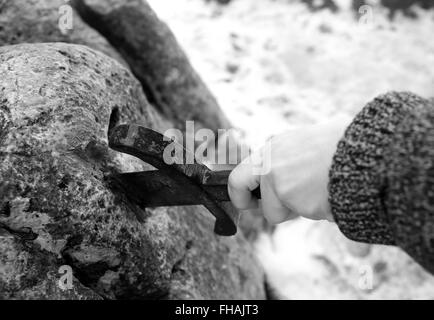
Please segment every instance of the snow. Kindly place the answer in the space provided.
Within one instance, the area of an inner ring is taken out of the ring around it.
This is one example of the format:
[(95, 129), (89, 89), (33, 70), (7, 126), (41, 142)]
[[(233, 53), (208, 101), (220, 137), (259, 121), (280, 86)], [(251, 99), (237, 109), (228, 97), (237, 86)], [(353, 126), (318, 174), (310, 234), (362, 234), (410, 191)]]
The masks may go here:
[[(246, 142), (254, 148), (263, 144), (268, 137), (295, 127), (318, 122), (341, 113), (354, 115), (375, 96), (388, 91), (411, 91), (426, 97), (434, 97), (434, 11), (423, 11), (417, 8), (418, 20), (412, 20), (399, 13), (393, 23), (386, 19), (387, 11), (373, 4), (373, 21), (367, 24), (358, 23), (355, 13), (349, 10), (350, 1), (335, 1), (343, 9), (335, 15), (328, 10), (311, 13), (304, 4), (294, 0), (234, 0), (227, 7), (200, 0), (148, 0), (162, 20), (168, 23), (196, 69), (215, 95), (234, 126), (244, 131)], [(426, 273), (398, 249), (356, 244), (344, 238), (333, 224), (314, 222), (300, 219), (280, 225), (272, 236), (262, 235), (256, 244), (257, 253), (265, 268), (269, 281), (284, 298), (434, 298), (434, 278)], [(373, 269), (373, 289), (361, 289), (360, 280), (367, 275), (363, 272), (365, 265)]]

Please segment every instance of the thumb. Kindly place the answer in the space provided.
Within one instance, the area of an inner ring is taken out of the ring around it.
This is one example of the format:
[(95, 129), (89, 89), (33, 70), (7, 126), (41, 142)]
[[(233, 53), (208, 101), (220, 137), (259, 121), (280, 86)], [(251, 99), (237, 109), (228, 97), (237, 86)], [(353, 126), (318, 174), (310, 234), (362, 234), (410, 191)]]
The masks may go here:
[(231, 173), (228, 179), (228, 193), (231, 200), (233, 204), (237, 209), (242, 210), (252, 209), (258, 207), (258, 200), (253, 196), (251, 192), (259, 186), (260, 181), (260, 177), (254, 172), (254, 168), (255, 168), (252, 164), (252, 158), (255, 155), (251, 155), (242, 161)]

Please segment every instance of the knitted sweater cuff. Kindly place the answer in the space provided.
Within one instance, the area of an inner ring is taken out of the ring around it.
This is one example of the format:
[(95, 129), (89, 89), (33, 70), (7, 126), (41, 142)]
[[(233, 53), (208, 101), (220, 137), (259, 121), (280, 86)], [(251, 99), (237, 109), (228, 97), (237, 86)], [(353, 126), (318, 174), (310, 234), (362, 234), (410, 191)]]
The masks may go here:
[(387, 191), (386, 155), (393, 139), (396, 130), (411, 110), (420, 103), (421, 98), (409, 93), (400, 93), (392, 92), (376, 98), (359, 113), (347, 129), (344, 136), (339, 143), (335, 154), (330, 172), (329, 189), (329, 200), (333, 216), (343, 234), (349, 238), (360, 242), (394, 245), (395, 241), (391, 228), (384, 202), (384, 198)]

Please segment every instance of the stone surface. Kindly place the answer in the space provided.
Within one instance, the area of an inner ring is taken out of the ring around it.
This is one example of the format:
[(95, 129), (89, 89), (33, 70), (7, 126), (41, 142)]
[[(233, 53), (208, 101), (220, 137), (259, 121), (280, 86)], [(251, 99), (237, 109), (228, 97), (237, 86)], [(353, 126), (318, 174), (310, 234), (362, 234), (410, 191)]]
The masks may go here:
[(1, 286), (0, 295), (1, 298), (17, 299), (86, 299), (98, 300), (103, 298), (83, 285), (76, 279), (72, 278), (72, 288), (68, 290), (62, 290), (58, 283), (62, 275), (58, 271), (62, 265), (60, 260), (53, 254), (48, 253), (42, 254), (38, 245), (25, 241), (10, 234), (0, 232), (0, 282)]
[[(60, 43), (27, 44), (0, 47), (0, 289), (0, 298), (101, 298), (138, 299), (183, 298), (214, 299), (219, 298), (264, 299), (263, 272), (252, 253), (250, 246), (241, 234), (228, 238), (213, 235), (213, 218), (204, 208), (195, 207), (143, 210), (128, 201), (123, 193), (111, 188), (106, 179), (108, 174), (119, 171), (131, 171), (143, 169), (143, 165), (136, 160), (110, 150), (107, 145), (108, 129), (119, 122), (139, 122), (155, 129), (161, 129), (161, 120), (146, 99), (137, 80), (117, 62), (100, 53), (83, 46)], [(60, 265), (71, 265), (74, 275), (74, 289), (70, 291), (59, 290), (57, 283), (60, 277), (58, 271)]]
[(96, 31), (85, 24), (77, 13), (72, 10), (72, 16), (71, 23), (72, 29), (62, 32), (59, 26), (64, 20), (60, 20), (65, 16), (65, 12), (59, 9), (67, 3), (63, 0), (0, 0), (0, 45), (9, 45), (23, 43), (56, 42), (65, 42), (86, 45), (92, 48), (100, 51), (126, 65), (118, 52), (112, 48), (108, 42)]
[(191, 65), (186, 55), (178, 43), (175, 37), (166, 24), (161, 22), (145, 0), (131, 0), (127, 1), (117, 0), (74, 0), (72, 2), (84, 21), (100, 32), (122, 55), (129, 64), (133, 72), (141, 83), (150, 102), (167, 118), (180, 128), (184, 128), (187, 120), (194, 120), (196, 129), (207, 128), (215, 132), (219, 129), (226, 129), (230, 127), (230, 123), (221, 110), (214, 97)]

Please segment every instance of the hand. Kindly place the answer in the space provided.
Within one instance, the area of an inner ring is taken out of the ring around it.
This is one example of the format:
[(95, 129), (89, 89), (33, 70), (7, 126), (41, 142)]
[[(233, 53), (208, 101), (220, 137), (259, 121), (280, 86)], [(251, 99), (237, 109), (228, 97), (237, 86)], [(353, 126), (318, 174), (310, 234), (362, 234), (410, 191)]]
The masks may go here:
[(235, 207), (242, 211), (258, 207), (258, 200), (252, 197), (251, 191), (260, 185), (262, 210), (265, 217), (270, 223), (280, 223), (296, 216), (317, 220), (333, 220), (328, 199), (328, 189), (329, 171), (338, 143), (352, 119), (347, 116), (339, 116), (327, 122), (308, 126), (272, 137), (260, 151), (251, 155), (235, 168), (229, 177), (228, 188), (229, 195)]

